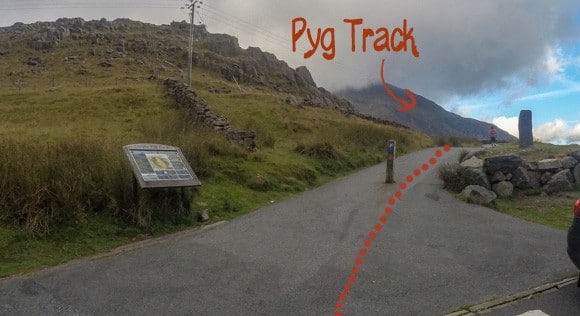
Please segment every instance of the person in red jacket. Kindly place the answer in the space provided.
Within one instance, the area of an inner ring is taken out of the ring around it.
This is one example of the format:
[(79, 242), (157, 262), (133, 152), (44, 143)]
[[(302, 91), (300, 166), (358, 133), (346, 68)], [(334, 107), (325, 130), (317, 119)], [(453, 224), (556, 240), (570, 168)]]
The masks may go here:
[(496, 145), (496, 140), (497, 132), (494, 128), (494, 126), (491, 126), (491, 129), (489, 133), (490, 139), (490, 143), (492, 147), (495, 147)]

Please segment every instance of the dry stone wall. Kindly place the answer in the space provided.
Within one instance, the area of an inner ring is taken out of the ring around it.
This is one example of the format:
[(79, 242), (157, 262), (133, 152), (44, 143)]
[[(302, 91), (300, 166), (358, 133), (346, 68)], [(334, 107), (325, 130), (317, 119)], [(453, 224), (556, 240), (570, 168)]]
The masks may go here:
[(197, 123), (204, 124), (223, 134), (227, 139), (233, 143), (239, 144), (250, 150), (255, 149), (256, 145), (255, 140), (256, 134), (252, 131), (243, 131), (234, 129), (228, 122), (226, 118), (215, 113), (210, 109), (205, 101), (199, 97), (190, 89), (184, 84), (172, 79), (167, 79), (165, 82), (168, 96), (175, 100), (178, 105)]
[[(489, 192), (488, 196), (495, 196), (506, 197), (511, 196), (514, 190), (525, 190), (532, 189), (541, 191), (549, 194), (572, 189), (576, 185), (580, 185), (580, 150), (568, 154), (565, 158), (549, 159), (527, 162), (517, 155), (508, 155), (492, 157), (482, 160), (475, 156), (470, 156), (462, 161), (460, 171), (463, 181), (464, 193), (466, 197), (473, 195), (480, 196), (483, 188)], [(476, 192), (474, 186), (478, 187)]]

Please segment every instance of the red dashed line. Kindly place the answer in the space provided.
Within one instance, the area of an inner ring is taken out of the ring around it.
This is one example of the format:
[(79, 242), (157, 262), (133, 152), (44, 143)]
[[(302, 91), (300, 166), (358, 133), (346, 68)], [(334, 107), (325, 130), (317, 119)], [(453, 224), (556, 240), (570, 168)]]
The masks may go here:
[(388, 200), (389, 205), (384, 210), (384, 214), (380, 216), (379, 223), (374, 224), (374, 229), (368, 235), (369, 238), (363, 242), (363, 247), (358, 251), (358, 255), (355, 260), (352, 269), (352, 274), (348, 277), (347, 281), (338, 297), (338, 301), (335, 305), (335, 316), (342, 316), (342, 310), (347, 299), (347, 295), (352, 289), (353, 284), (356, 282), (356, 276), (360, 271), (360, 267), (363, 263), (363, 257), (368, 254), (368, 248), (370, 248), (372, 244), (372, 240), (376, 238), (378, 233), (382, 230), (384, 224), (388, 223), (388, 217), (392, 212), (392, 208), (396, 203), (395, 197), (400, 200), (403, 194), (403, 191), (407, 189), (409, 184), (414, 181), (413, 175), (417, 177), (421, 175), (421, 173), (429, 170), (431, 164), (433, 167), (437, 162), (437, 158), (443, 157), (443, 151), (448, 153), (451, 149), (450, 145), (445, 145), (442, 150), (439, 149), (435, 151), (435, 157), (431, 157), (428, 164), (426, 163), (422, 164), (420, 170), (419, 168), (414, 170), (412, 175), (409, 175), (405, 178), (407, 183), (403, 182), (399, 185), (400, 191), (396, 191), (393, 197)]

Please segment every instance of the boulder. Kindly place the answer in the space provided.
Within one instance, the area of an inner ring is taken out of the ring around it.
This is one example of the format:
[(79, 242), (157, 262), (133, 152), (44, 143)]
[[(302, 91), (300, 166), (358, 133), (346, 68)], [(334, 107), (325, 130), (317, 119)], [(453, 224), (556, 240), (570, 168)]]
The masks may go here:
[(538, 161), (538, 170), (544, 171), (549, 170), (555, 170), (560, 169), (563, 167), (560, 159), (546, 159)]
[(463, 167), (468, 168), (482, 168), (483, 166), (483, 160), (480, 159), (476, 157), (472, 157), (467, 160), (463, 161), (460, 165)]
[(494, 192), (487, 189), (481, 186), (475, 185), (468, 185), (462, 192), (462, 196), (470, 202), (484, 204), (490, 203), (495, 200), (497, 196)]
[(562, 168), (566, 169), (570, 169), (575, 167), (578, 163), (578, 160), (572, 157), (568, 156), (561, 159)]
[(511, 182), (507, 181), (502, 181), (492, 186), (492, 190), (500, 197), (507, 197), (511, 196), (513, 192), (514, 186)]
[(468, 152), (463, 158), (461, 162), (465, 161), (471, 158), (476, 156), (478, 154), (484, 152), (484, 150), (475, 150)]
[(486, 173), (492, 175), (496, 173), (494, 172), (500, 171), (505, 174), (514, 172), (522, 163), (523, 161), (521, 157), (516, 155), (506, 155), (504, 156), (498, 156), (494, 157), (486, 158), (484, 162), (484, 166)]
[(575, 167), (574, 168), (572, 173), (576, 183), (580, 183), (580, 164)]
[(525, 168), (521, 167), (518, 167), (514, 172), (512, 177), (511, 182), (516, 188), (521, 189), (526, 189), (530, 187), (531, 187), (528, 172)]
[(464, 187), (471, 185), (478, 185), (488, 189), (491, 188), (487, 177), (483, 171), (479, 168), (460, 168), (461, 178), (461, 182), (459, 186)]
[(560, 191), (570, 190), (572, 188), (572, 184), (569, 178), (573, 177), (569, 169), (564, 170), (559, 172), (552, 177), (546, 184), (543, 188), (546, 193), (552, 193)]
[(299, 103), (298, 99), (294, 96), (292, 95), (290, 95), (286, 97), (285, 102), (287, 104), (295, 106), (299, 104)]
[(495, 184), (499, 182), (506, 181), (507, 179), (505, 175), (500, 171), (496, 171), (493, 176), (490, 178), (490, 182), (493, 184)]
[(580, 161), (580, 150), (576, 150), (576, 151), (570, 153), (567, 155), (577, 160), (578, 161)]

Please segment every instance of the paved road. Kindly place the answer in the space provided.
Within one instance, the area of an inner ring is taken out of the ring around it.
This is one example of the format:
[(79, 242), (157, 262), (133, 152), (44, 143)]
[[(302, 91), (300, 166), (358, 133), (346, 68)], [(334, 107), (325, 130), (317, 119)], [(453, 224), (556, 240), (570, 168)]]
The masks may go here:
[[(17, 315), (332, 315), (337, 298), (349, 275), (358, 250), (381, 214), (397, 185), (383, 185), (385, 164), (362, 171), (296, 197), (275, 204), (208, 230), (198, 230), (170, 237), (163, 241), (116, 255), (95, 259), (87, 259), (32, 274), (0, 280), (0, 314)], [(564, 233), (509, 217), (483, 207), (468, 205), (458, 201), (441, 189), (434, 170), (430, 170), (408, 189), (371, 248), (344, 308), (344, 315), (433, 315), (446, 313), (459, 307), (506, 295), (574, 274), (576, 270), (566, 257)], [(395, 179), (399, 181), (434, 154), (432, 149), (397, 158)], [(445, 158), (452, 161), (457, 150)]]
[(520, 301), (515, 304), (486, 313), (486, 316), (507, 316), (520, 315), (530, 311), (541, 311), (535, 314), (539, 315), (562, 316), (580, 315), (580, 291), (575, 282), (560, 289), (540, 294), (529, 299)]

